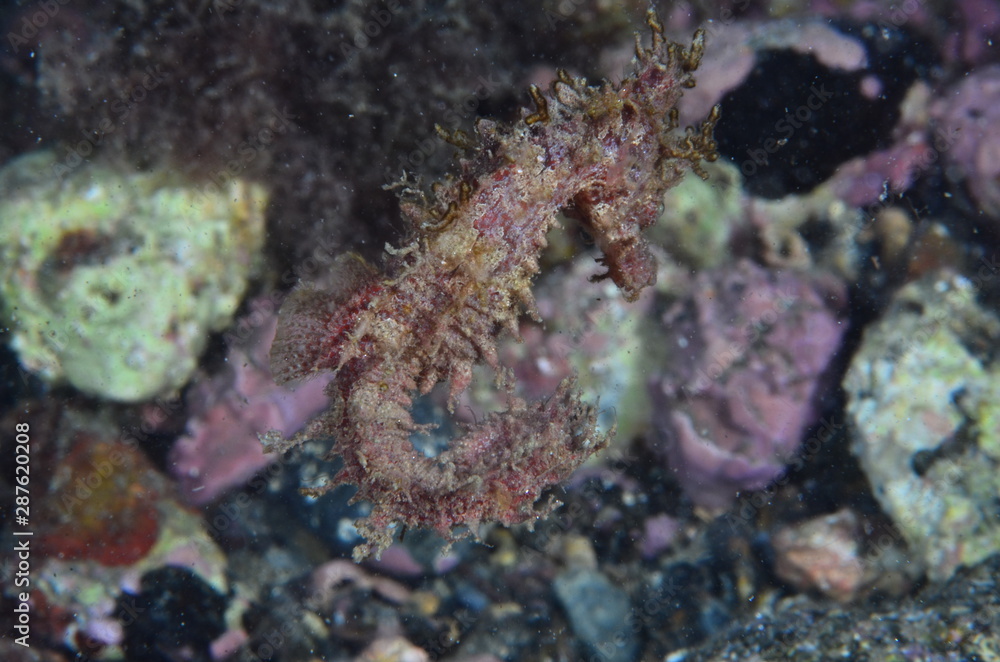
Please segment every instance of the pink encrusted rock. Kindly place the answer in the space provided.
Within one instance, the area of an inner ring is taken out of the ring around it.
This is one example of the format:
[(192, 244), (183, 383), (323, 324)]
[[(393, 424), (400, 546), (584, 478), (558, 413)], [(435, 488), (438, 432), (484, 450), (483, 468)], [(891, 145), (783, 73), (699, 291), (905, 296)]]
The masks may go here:
[(940, 131), (947, 139), (942, 146), (946, 161), (956, 167), (969, 192), (983, 213), (996, 220), (1000, 220), (1000, 132), (997, 128), (1000, 124), (1000, 65), (993, 65), (972, 73), (946, 93), (943, 98), (932, 106), (932, 114), (940, 126)]
[(785, 49), (814, 56), (823, 66), (844, 71), (857, 71), (869, 66), (863, 42), (833, 28), (826, 19), (804, 20), (796, 18), (767, 22), (740, 21), (730, 22), (716, 21), (708, 24), (704, 62), (699, 70), (698, 85), (684, 96), (679, 103), (681, 124), (690, 123), (703, 116), (728, 93), (742, 84), (755, 68), (759, 53), (769, 50)]
[(368, 572), (357, 564), (343, 560), (334, 560), (317, 567), (311, 574), (308, 591), (308, 603), (314, 607), (327, 606), (334, 602), (345, 583), (370, 590), (383, 599), (396, 605), (405, 603), (411, 596), (410, 590), (395, 580)]
[(796, 451), (805, 428), (816, 421), (815, 401), (826, 367), (839, 346), (845, 327), (839, 317), (847, 297), (842, 283), (830, 277), (766, 270), (745, 260), (732, 267), (703, 272), (696, 278), (691, 297), (674, 305), (663, 317), (667, 326), (668, 366), (663, 376), (653, 381), (655, 444), (663, 452), (687, 495), (700, 506), (722, 509), (729, 505), (740, 490), (760, 489), (777, 476)]
[[(958, 28), (947, 37), (943, 48), (945, 59), (950, 62), (958, 62), (967, 65), (981, 65), (995, 59), (996, 49), (996, 42), (1000, 36), (1000, 3), (996, 0), (961, 0), (954, 3)], [(919, 5), (923, 3), (913, 3)]]
[(289, 435), (294, 434), (313, 416), (327, 406), (328, 400), (323, 391), (330, 378), (324, 375), (291, 386), (277, 386), (272, 378), (268, 358), (277, 323), (275, 306), (251, 305), (255, 312), (236, 326), (246, 337), (232, 341), (227, 359), (227, 368), (217, 375), (193, 386), (189, 395), (194, 415), (188, 423), (187, 434), (177, 440), (170, 454), (172, 472), (179, 481), (182, 494), (189, 503), (196, 505), (206, 504), (245, 482), (276, 459), (264, 453), (258, 435), (276, 428)]
[(776, 555), (775, 569), (778, 576), (802, 590), (816, 590), (839, 602), (847, 602), (856, 597), (864, 582), (865, 570), (860, 554), (858, 519), (852, 511), (844, 509), (835, 513), (819, 517), (782, 529), (774, 538), (774, 547)]
[(640, 554), (644, 560), (652, 560), (674, 545), (681, 529), (681, 523), (675, 518), (664, 513), (650, 516), (644, 523), (644, 528), (640, 542)]

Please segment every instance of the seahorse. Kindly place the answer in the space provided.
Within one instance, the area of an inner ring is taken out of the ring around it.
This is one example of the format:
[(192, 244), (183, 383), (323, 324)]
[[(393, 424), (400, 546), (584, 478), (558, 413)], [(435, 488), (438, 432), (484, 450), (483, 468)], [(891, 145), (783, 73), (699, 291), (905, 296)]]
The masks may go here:
[[(371, 501), (373, 511), (356, 525), (367, 541), (353, 550), (356, 561), (382, 552), (403, 527), (430, 527), (450, 541), (477, 533), (482, 522), (510, 524), (536, 520), (558, 505), (550, 499), (539, 502), (545, 488), (562, 480), (605, 445), (614, 431), (598, 432), (595, 406), (582, 402), (572, 379), (565, 380), (551, 397), (531, 404), (513, 395), (512, 375), (498, 361), (497, 340), (506, 333), (517, 338), (521, 315), (538, 316), (531, 290), (548, 233), (561, 212), (580, 222), (602, 251), (605, 272), (592, 278), (610, 278), (630, 301), (656, 280), (656, 263), (641, 233), (659, 217), (664, 191), (677, 183), (687, 169), (705, 177), (699, 162), (718, 157), (711, 133), (720, 111), (716, 106), (702, 125), (679, 132), (676, 106), (703, 54), (705, 33), (697, 31), (689, 48), (667, 40), (654, 12), (648, 14), (652, 45), (644, 48), (637, 34), (633, 74), (616, 86), (606, 82), (594, 86), (561, 70), (547, 93), (534, 86), (528, 90), (535, 106), (512, 128), (482, 118), (475, 126), (476, 137), (439, 130), (446, 139), (470, 151), (454, 175), (427, 194), (407, 185), (401, 193), (401, 211), (413, 234), (404, 248), (387, 248), (384, 269), (378, 270), (353, 253), (339, 257), (322, 282), (296, 286), (283, 305), (271, 357), (275, 378), (282, 383), (326, 370), (335, 374), (327, 389), (333, 404), (292, 441), (271, 432), (263, 438), (267, 450), (277, 452), (320, 434), (336, 439), (331, 454), (341, 456), (344, 466), (325, 486), (307, 491), (316, 496), (343, 482), (358, 486), (355, 498)], [(428, 429), (413, 422), (413, 398), (447, 381), (451, 409), (471, 382), (477, 363), (491, 367), (507, 396), (507, 408), (469, 427), (440, 454), (429, 458), (412, 446), (411, 435)]]

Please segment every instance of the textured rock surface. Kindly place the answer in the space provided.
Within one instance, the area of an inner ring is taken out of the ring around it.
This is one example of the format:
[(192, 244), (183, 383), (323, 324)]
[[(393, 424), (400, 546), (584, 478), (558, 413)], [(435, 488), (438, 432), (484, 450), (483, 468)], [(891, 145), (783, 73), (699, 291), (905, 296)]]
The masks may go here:
[(721, 633), (711, 642), (695, 650), (675, 652), (670, 659), (698, 662), (742, 660), (795, 660), (810, 662), (837, 659), (872, 660), (963, 660), (994, 659), (1000, 649), (1000, 555), (995, 555), (974, 567), (961, 571), (945, 585), (929, 587), (916, 596), (888, 610), (874, 611), (861, 607), (854, 609), (824, 609), (792, 600), (777, 610), (768, 609)]
[(68, 410), (56, 431), (38, 434), (37, 456), (48, 461), (43, 471), (51, 476), (45, 491), (37, 490), (33, 494), (32, 599), (39, 631), (54, 641), (93, 652), (107, 646), (104, 660), (119, 657), (127, 611), (115, 605), (123, 593), (136, 594), (143, 574), (167, 566), (186, 569), (223, 595), (229, 590), (225, 555), (210, 535), (203, 519), (176, 499), (170, 482), (155, 468), (136, 445), (118, 440), (119, 431), (107, 420)]
[(553, 582), (553, 587), (558, 600), (568, 615), (571, 627), (580, 639), (588, 653), (597, 655), (611, 662), (627, 662), (634, 659), (639, 645), (626, 626), (631, 605), (627, 594), (599, 571), (577, 568), (561, 573)]
[(200, 191), (175, 176), (160, 172), (124, 175), (99, 166), (82, 165), (59, 178), (51, 172), (52, 155), (42, 152), (20, 157), (0, 172), (0, 290), (5, 305), (4, 316), (13, 329), (13, 345), (24, 367), (50, 381), (66, 380), (88, 394), (121, 401), (141, 401), (183, 386), (195, 368), (209, 333), (226, 327), (239, 304), (263, 243), (265, 194), (258, 186), (233, 181), (224, 190)]
[(1000, 367), (991, 356), (1000, 336), (1000, 320), (979, 306), (973, 281), (957, 276), (937, 273), (902, 288), (881, 320), (870, 326), (842, 384), (848, 397), (847, 410), (854, 437), (853, 451), (858, 457), (877, 498), (910, 545), (916, 562), (921, 563), (933, 579), (948, 578), (961, 564), (973, 564), (1000, 549), (1000, 524), (994, 514), (1000, 490)]
[(271, 374), (268, 359), (277, 321), (274, 302), (265, 296), (250, 303), (253, 312), (237, 324), (231, 337), (225, 367), (212, 378), (196, 381), (186, 393), (193, 415), (187, 425), (187, 433), (174, 444), (169, 457), (172, 472), (179, 481), (182, 494), (190, 504), (203, 505), (216, 499), (226, 492), (244, 483), (276, 459), (264, 453), (258, 436), (276, 428), (286, 435), (294, 434), (313, 416), (327, 406), (328, 398), (322, 393), (329, 377), (322, 376), (296, 384), (295, 388), (276, 386)]
[(771, 272), (744, 260), (733, 267), (701, 272), (689, 298), (677, 302), (664, 316), (667, 366), (651, 384), (654, 409), (655, 442), (690, 498), (704, 507), (721, 508), (730, 504), (738, 491), (759, 489), (776, 477), (798, 448), (805, 427), (816, 422), (814, 401), (822, 373), (839, 345), (844, 328), (837, 316), (845, 298), (842, 286), (837, 280), (790, 272)]
[(774, 537), (775, 558), (775, 571), (782, 579), (803, 590), (816, 590), (838, 601), (847, 602), (856, 596), (864, 579), (865, 566), (860, 558), (859, 531), (860, 524), (852, 511), (844, 509), (835, 513), (818, 517), (784, 528)]
[(980, 210), (995, 220), (1000, 220), (1000, 134), (996, 129), (1000, 116), (1000, 64), (979, 70), (959, 83), (933, 106), (932, 111), (942, 126), (941, 130), (946, 139), (944, 152), (948, 161), (957, 168), (957, 179), (964, 182)]

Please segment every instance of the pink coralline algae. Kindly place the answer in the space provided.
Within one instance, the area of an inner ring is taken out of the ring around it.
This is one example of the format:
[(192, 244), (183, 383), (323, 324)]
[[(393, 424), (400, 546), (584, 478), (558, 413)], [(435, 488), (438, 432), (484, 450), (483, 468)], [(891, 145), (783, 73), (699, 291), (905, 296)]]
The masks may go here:
[(322, 375), (298, 385), (293, 389), (276, 385), (267, 362), (277, 323), (273, 302), (265, 297), (251, 304), (252, 314), (235, 326), (237, 330), (247, 331), (244, 338), (234, 338), (227, 356), (227, 367), (214, 377), (193, 386), (190, 400), (198, 405), (187, 427), (187, 434), (178, 439), (171, 451), (171, 467), (185, 499), (196, 506), (210, 503), (229, 490), (241, 486), (275, 459), (262, 451), (258, 435), (276, 429), (287, 435), (295, 433), (312, 417), (330, 403), (322, 391), (330, 378)]
[(966, 184), (969, 192), (982, 211), (994, 220), (1000, 220), (1000, 131), (996, 130), (1000, 122), (1000, 65), (993, 65), (971, 74), (949, 91), (946, 97), (932, 106), (932, 113), (939, 123), (941, 132), (947, 136), (954, 137), (951, 143), (945, 145), (946, 160), (955, 166)]
[(981, 65), (995, 59), (995, 42), (1000, 36), (1000, 4), (995, 0), (962, 0), (954, 4), (959, 20), (959, 29), (949, 35), (945, 42), (944, 53), (947, 60), (968, 64)]
[(727, 507), (740, 490), (761, 489), (777, 477), (795, 453), (807, 426), (816, 422), (815, 400), (825, 368), (839, 346), (845, 326), (839, 318), (847, 301), (843, 285), (834, 279), (789, 272), (770, 272), (745, 260), (733, 267), (703, 272), (697, 277), (691, 298), (677, 303), (665, 314), (669, 358), (665, 376), (653, 382), (655, 439), (688, 496), (697, 504), (712, 509)]
[[(655, 16), (651, 13), (652, 47), (637, 46), (635, 71), (616, 88), (608, 83), (595, 87), (562, 71), (548, 93), (531, 87), (535, 109), (512, 128), (481, 119), (476, 126), (477, 140), (461, 132), (443, 135), (470, 152), (455, 176), (433, 187), (431, 199), (411, 187), (403, 189), (400, 206), (413, 235), (407, 246), (389, 250), (381, 273), (354, 255), (341, 256), (322, 284), (300, 285), (283, 305), (271, 358), (275, 376), (282, 383), (324, 372), (334, 373), (327, 389), (334, 405), (292, 441), (275, 432), (264, 439), (268, 450), (283, 451), (309, 438), (333, 436), (343, 467), (330, 483), (309, 493), (320, 494), (343, 482), (358, 486), (356, 498), (372, 502), (371, 515), (356, 524), (368, 542), (355, 548), (356, 560), (385, 550), (398, 528), (430, 527), (450, 541), (476, 532), (483, 522), (510, 524), (534, 520), (555, 505), (535, 505), (545, 488), (565, 478), (609, 440), (595, 429), (596, 409), (582, 402), (572, 379), (566, 379), (548, 399), (530, 404), (512, 394), (511, 372), (500, 365), (496, 343), (502, 334), (516, 335), (522, 313), (538, 318), (530, 286), (539, 269), (539, 256), (560, 210), (579, 221), (602, 252), (606, 274), (630, 301), (655, 280), (655, 262), (641, 233), (658, 218), (663, 193), (690, 169), (701, 175), (700, 161), (716, 155), (711, 133), (718, 112), (714, 110), (702, 127), (677, 133), (676, 105), (700, 60), (704, 38), (698, 33), (690, 49), (667, 41)], [(482, 363), (495, 370), (497, 385), (509, 392), (506, 410), (488, 415), (434, 458), (415, 450), (410, 435), (428, 431), (410, 415), (414, 397), (448, 381), (450, 408), (472, 381), (473, 366)]]

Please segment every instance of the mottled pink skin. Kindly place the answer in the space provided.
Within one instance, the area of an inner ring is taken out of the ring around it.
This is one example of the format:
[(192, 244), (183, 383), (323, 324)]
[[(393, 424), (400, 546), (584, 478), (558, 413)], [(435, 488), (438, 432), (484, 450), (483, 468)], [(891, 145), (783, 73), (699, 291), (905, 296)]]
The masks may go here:
[(839, 281), (785, 271), (775, 274), (744, 260), (734, 266), (698, 274), (691, 298), (674, 306), (665, 316), (668, 347), (675, 348), (684, 343), (685, 351), (674, 352), (664, 376), (653, 381), (655, 441), (687, 494), (695, 503), (710, 508), (725, 508), (741, 490), (760, 489), (777, 476), (796, 451), (803, 432), (816, 418), (814, 403), (824, 370), (839, 346), (845, 328), (838, 315), (847, 297)]
[(957, 167), (970, 193), (985, 214), (996, 220), (1000, 220), (1000, 127), (1000, 65), (994, 65), (974, 72), (950, 89), (932, 107), (932, 113), (950, 144), (944, 152), (947, 162)]
[(277, 387), (271, 375), (268, 358), (277, 323), (277, 315), (255, 313), (258, 325), (246, 340), (232, 345), (227, 359), (228, 367), (220, 374), (193, 386), (189, 396), (195, 414), (188, 423), (187, 434), (178, 439), (170, 453), (171, 470), (179, 482), (181, 493), (187, 502), (197, 506), (210, 503), (229, 490), (240, 486), (276, 459), (263, 451), (258, 435), (276, 428), (289, 435), (294, 434), (312, 417), (328, 405), (329, 400), (323, 392), (330, 376), (322, 375), (291, 387)]

